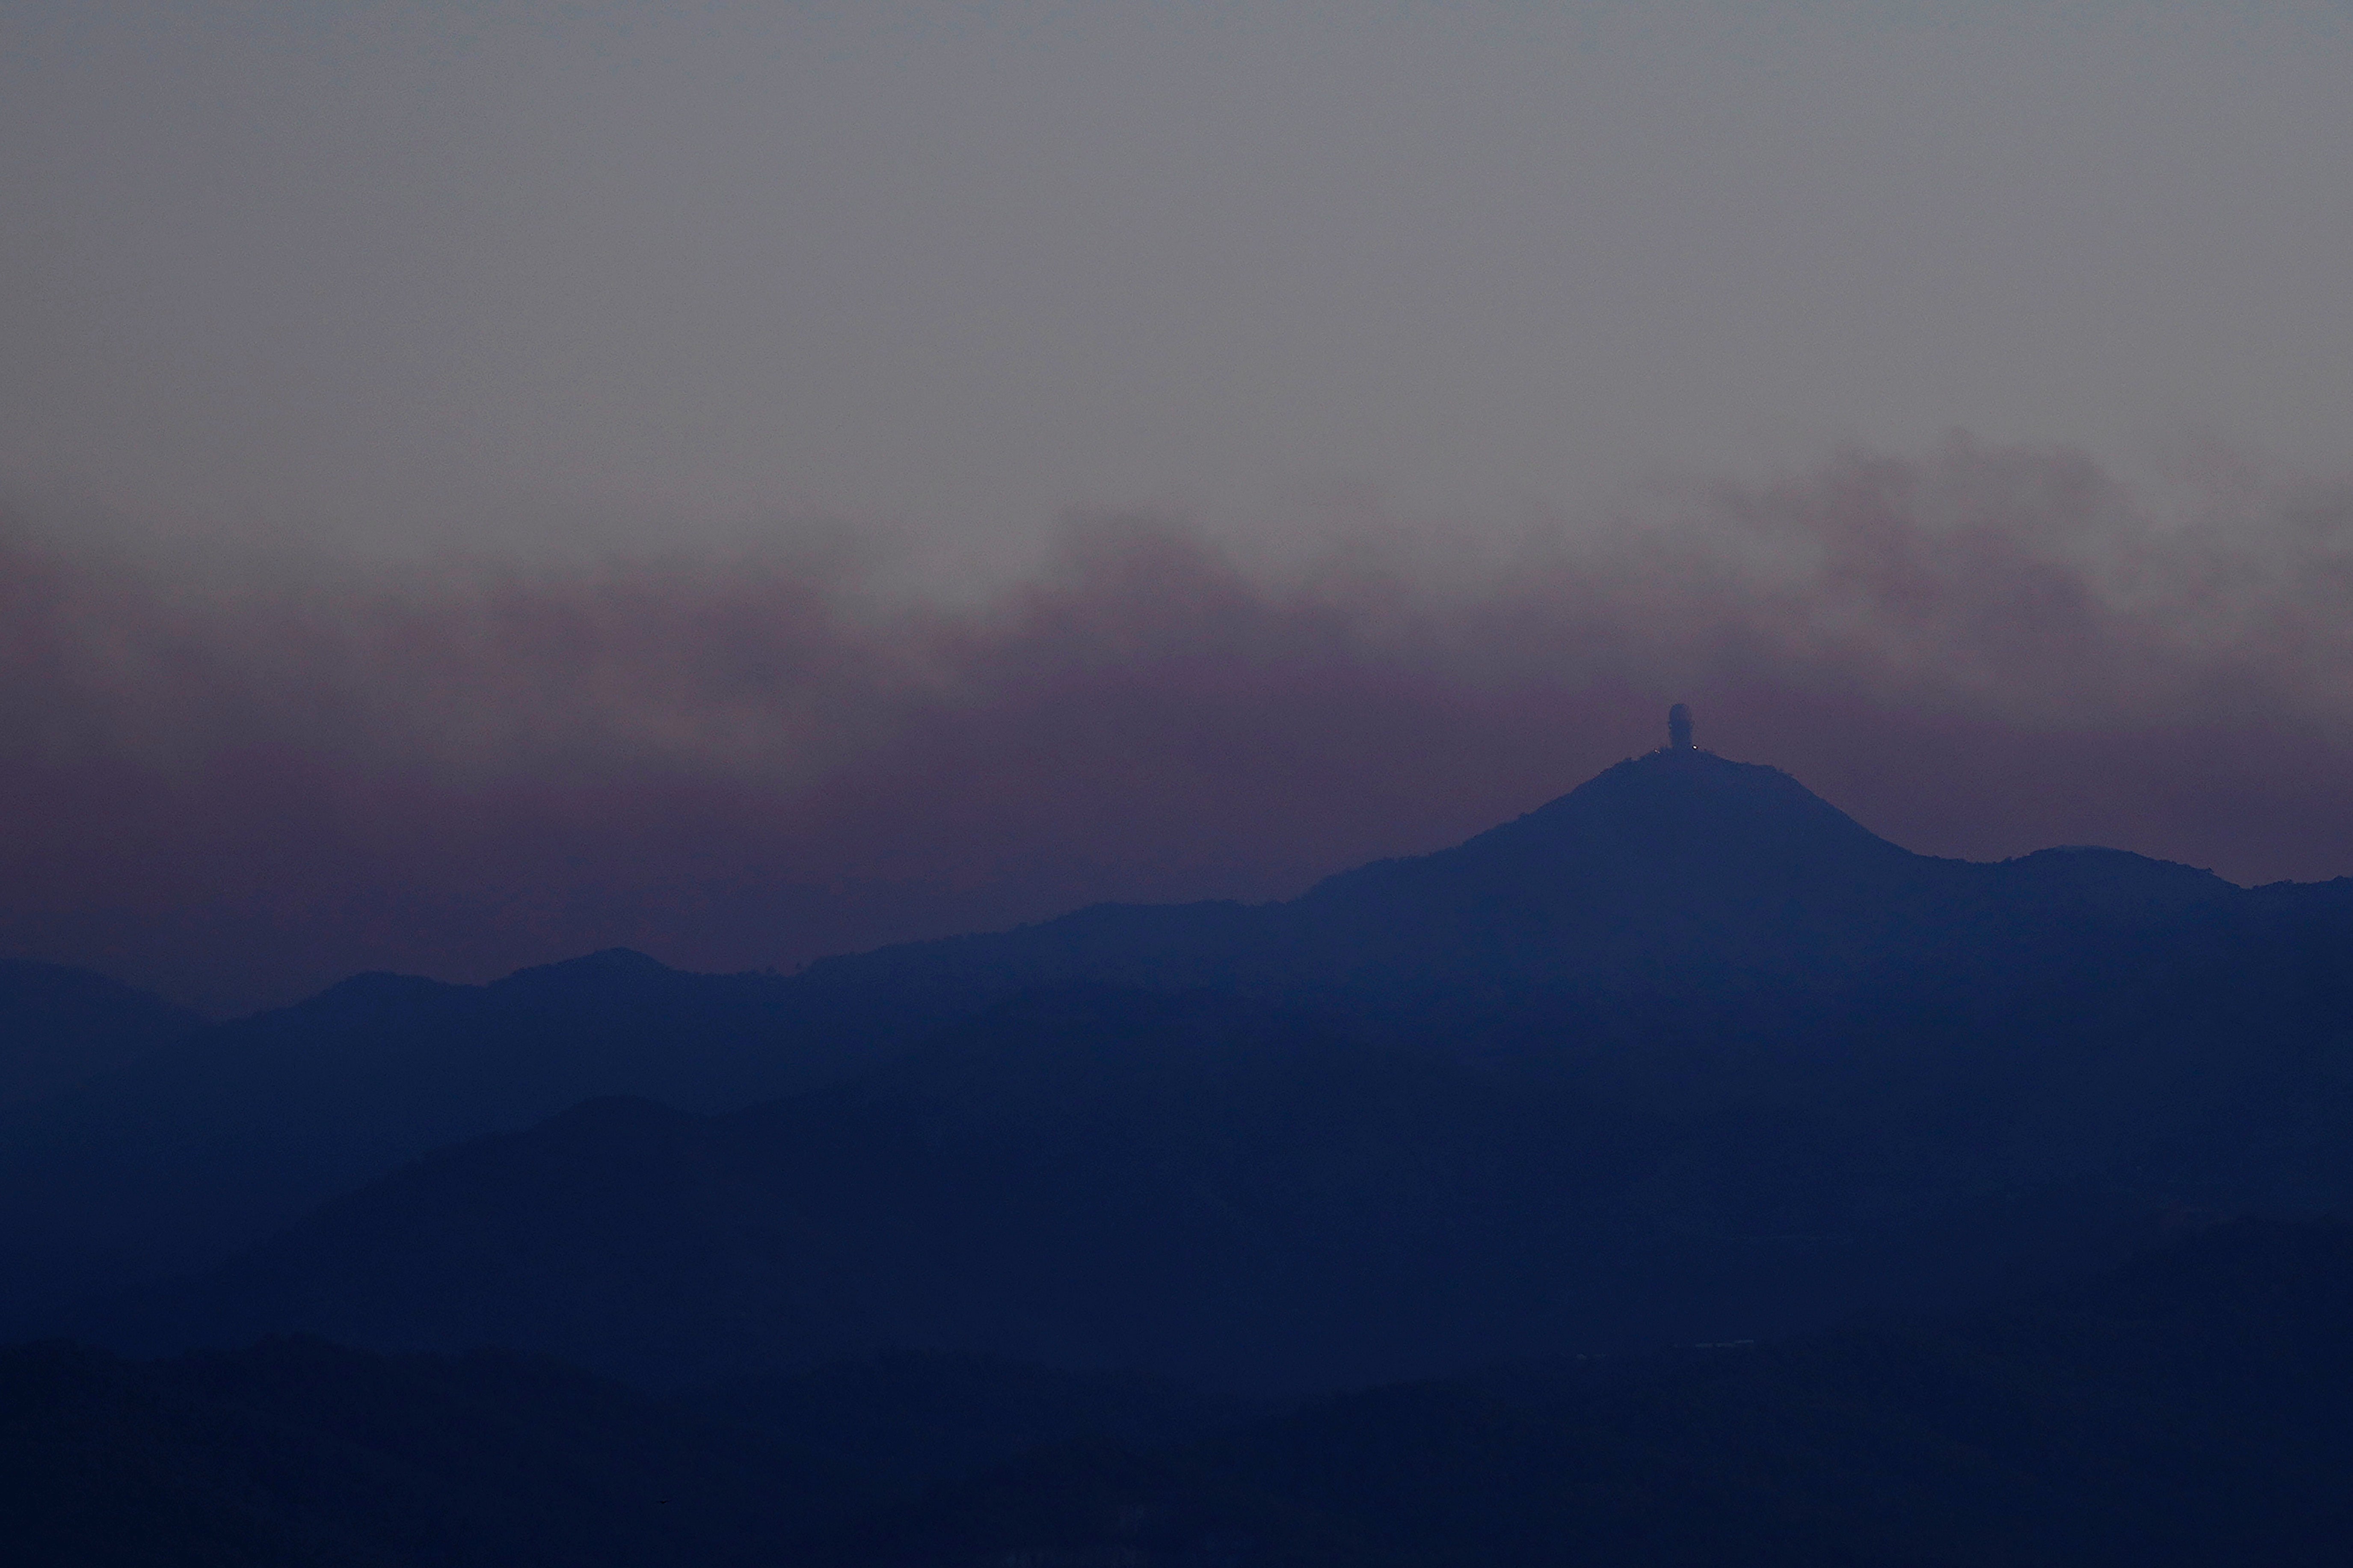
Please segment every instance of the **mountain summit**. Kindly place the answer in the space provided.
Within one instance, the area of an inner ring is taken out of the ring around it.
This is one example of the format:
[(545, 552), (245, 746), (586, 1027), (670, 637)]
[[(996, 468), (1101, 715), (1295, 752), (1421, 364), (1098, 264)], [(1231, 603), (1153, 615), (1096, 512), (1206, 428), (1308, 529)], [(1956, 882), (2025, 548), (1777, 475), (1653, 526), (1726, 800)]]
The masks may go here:
[(1288, 927), (1303, 949), (1350, 968), (1385, 994), (1385, 1006), (1429, 1011), (1412, 991), (1460, 992), (1468, 976), (1485, 975), (1522, 995), (1676, 991), (1687, 996), (1712, 974), (1820, 978), (1848, 974), (1915, 945), (1921, 921), (1960, 911), (1986, 868), (1915, 855), (1874, 835), (1786, 773), (1768, 766), (1734, 762), (1691, 745), (1686, 723), (1670, 746), (1617, 763), (1567, 795), (1448, 850), (1374, 864), (1328, 879), (1270, 922)]
[(1670, 747), (1620, 763), (1566, 795), (1453, 848), (1410, 859), (1385, 861), (1328, 880), (1316, 893), (1370, 882), (1431, 889), (1454, 882), (1474, 899), (1511, 889), (1554, 906), (1592, 901), (1675, 902), (1746, 888), (1825, 889), (1851, 879), (1881, 886), (1892, 868), (1931, 863), (1875, 836), (1778, 769), (1733, 762), (1699, 749)]

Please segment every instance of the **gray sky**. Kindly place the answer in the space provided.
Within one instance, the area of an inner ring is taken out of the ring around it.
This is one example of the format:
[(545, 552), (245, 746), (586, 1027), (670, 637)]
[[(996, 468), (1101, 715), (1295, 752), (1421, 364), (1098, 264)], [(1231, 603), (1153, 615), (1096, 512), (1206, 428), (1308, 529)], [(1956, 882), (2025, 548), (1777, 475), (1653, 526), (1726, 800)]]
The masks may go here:
[(477, 978), (620, 942), (698, 968), (746, 967), (1048, 916), (1096, 899), (1280, 898), (1353, 863), (1452, 843), (1656, 742), (1667, 702), (1694, 701), (1704, 746), (1780, 766), (1902, 844), (1978, 858), (2100, 841), (2262, 880), (2353, 874), (2353, 5), (1163, 5), (0, 4), (0, 952), (92, 965), (226, 1012), (290, 998), (365, 967)]
[(0, 486), (36, 514), (191, 544), (289, 537), (374, 554), (530, 541), (645, 549), (830, 521), (987, 574), (1023, 563), (1066, 509), (1155, 508), (1245, 541), (1355, 507), (1440, 536), (1566, 513), (1659, 471), (1769, 478), (1851, 443), (1916, 452), (1959, 426), (1985, 440), (2080, 444), (2124, 472), (2163, 472), (2221, 448), (2329, 473), (2353, 450), (2353, 7), (2303, 5), (1017, 5), (113, 3), (5, 1), (0, 27)]

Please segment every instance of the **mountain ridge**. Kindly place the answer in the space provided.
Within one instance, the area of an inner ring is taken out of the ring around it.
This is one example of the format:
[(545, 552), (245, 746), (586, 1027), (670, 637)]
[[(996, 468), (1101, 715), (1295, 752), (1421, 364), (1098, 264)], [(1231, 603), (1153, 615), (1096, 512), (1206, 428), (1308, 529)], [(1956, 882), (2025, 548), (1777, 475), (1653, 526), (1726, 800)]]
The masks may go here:
[[(1891, 1210), (1981, 1202), (1969, 1194), (2143, 1168), (2172, 1172), (2149, 1190), (2251, 1203), (2287, 1191), (2290, 1154), (2314, 1172), (2296, 1201), (2323, 1202), (2351, 1179), (2324, 1150), (2322, 1122), (2345, 1089), (2327, 1052), (2353, 978), (2338, 953), (2353, 922), (2353, 882), (2243, 890), (2207, 873), (2115, 851), (2058, 850), (1988, 864), (1922, 858), (1878, 837), (1778, 770), (1692, 752), (1627, 759), (1556, 800), (1441, 852), (1358, 868), (1282, 903), (1091, 907), (1046, 923), (829, 960), (794, 975), (690, 976), (618, 949), (468, 988), (403, 977), (357, 977), (305, 1005), (207, 1032), (172, 1075), (77, 1100), (46, 1132), (53, 1156), (0, 1165), (16, 1213), (133, 1260), (98, 1265), (16, 1315), (51, 1323), (68, 1298), (140, 1277), (207, 1268), (435, 1150), (525, 1129), (580, 1100), (629, 1094), (702, 1112), (734, 1112), (853, 1082), (1021, 996), (1089, 988), (1221, 998), (1243, 1014), (1345, 1042), (1367, 1062), (1449, 1059), (1475, 1075), (1501, 1073), (1564, 1105), (1564, 1124), (1599, 1129), (1610, 1115), (1651, 1143), (1662, 1188), (1639, 1199), (1704, 1230), (1746, 1225), (1740, 1186), (1782, 1194), (1791, 1230), (1854, 1227), (1790, 1185), (1736, 1174), (1767, 1157), (1810, 1170), (1802, 1127), (1841, 1152), (1813, 1176), (1884, 1186)], [(2051, 1135), (2073, 1151), (2072, 1163), (2022, 1154)]]

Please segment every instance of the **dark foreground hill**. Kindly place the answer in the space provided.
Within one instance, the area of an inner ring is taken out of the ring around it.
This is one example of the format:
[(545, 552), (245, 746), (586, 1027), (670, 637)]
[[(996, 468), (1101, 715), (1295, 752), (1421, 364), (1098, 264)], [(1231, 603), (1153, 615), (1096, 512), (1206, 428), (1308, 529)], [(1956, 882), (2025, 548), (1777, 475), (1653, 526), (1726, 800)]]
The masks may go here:
[(1054, 1448), (862, 1528), (836, 1544), (829, 1561), (870, 1565), (953, 1563), (1444, 1564), (1804, 1565), (1808, 1568), (2066, 1568), (2342, 1563), (2353, 1534), (2353, 1495), (2342, 1483), (2353, 1456), (2353, 1233), (2339, 1225), (2287, 1226), (2240, 1222), (2023, 1308), (1958, 1321), (1846, 1327), (1779, 1344), (1719, 1349), (1650, 1374), (1572, 1368), (1350, 1394), (1189, 1447), (1153, 1454), (1103, 1442)]
[(2337, 1563), (2353, 1531), (2353, 1234), (2340, 1224), (2221, 1224), (2071, 1287), (1975, 1316), (1857, 1323), (1778, 1342), (1496, 1370), (1456, 1381), (1379, 1387), (1248, 1419), (1136, 1379), (1076, 1377), (993, 1363), (907, 1356), (659, 1397), (512, 1354), (378, 1357), (304, 1340), (140, 1364), (57, 1343), (0, 1351), (0, 1500), (12, 1562), (83, 1565), (783, 1563), (849, 1568), (1022, 1563), (1034, 1568), (1594, 1563), (1909, 1568)]
[(1197, 1436), (1226, 1414), (1176, 1389), (1134, 1379), (1090, 1378), (992, 1362), (902, 1356), (658, 1398), (549, 1362), (500, 1353), (383, 1358), (311, 1340), (279, 1338), (241, 1351), (139, 1364), (58, 1341), (0, 1351), (0, 1511), (7, 1562), (26, 1565), (281, 1564), (591, 1565), (775, 1563), (792, 1560), (823, 1531), (1038, 1447), (1078, 1437), (1159, 1445)]

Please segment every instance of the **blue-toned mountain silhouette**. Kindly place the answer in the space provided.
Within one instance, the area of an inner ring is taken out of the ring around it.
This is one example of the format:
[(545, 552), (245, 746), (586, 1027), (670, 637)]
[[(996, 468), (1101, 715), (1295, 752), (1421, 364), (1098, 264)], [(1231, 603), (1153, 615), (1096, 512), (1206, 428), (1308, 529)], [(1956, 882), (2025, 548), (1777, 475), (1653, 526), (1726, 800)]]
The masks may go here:
[(23, 961), (0, 961), (0, 1108), (18, 1110), (53, 1100), (91, 1080), (145, 1058), (189, 1036), (203, 1026), (203, 1019), (154, 995), (83, 969)]
[(30, 1223), (103, 1240), (120, 1278), (176, 1266), (202, 1276), (37, 1319), (148, 1349), (298, 1330), (388, 1349), (517, 1345), (657, 1383), (800, 1364), (893, 1345), (1151, 1369), (1247, 1387), (1300, 1387), (1434, 1372), (1483, 1359), (1793, 1331), (1863, 1306), (1981, 1300), (2120, 1255), (2188, 1210), (2319, 1211), (2352, 1196), (2353, 883), (2241, 889), (2206, 873), (2104, 849), (2054, 850), (1993, 866), (1924, 858), (1886, 844), (1777, 771), (1674, 748), (1615, 766), (1565, 797), (1453, 849), (1346, 872), (1285, 904), (1096, 908), (1041, 925), (825, 962), (795, 977), (692, 977), (615, 953), (474, 989), (372, 977), (285, 1012), (209, 1031), (158, 1066), (84, 1087), (31, 1128), (7, 1179)]

